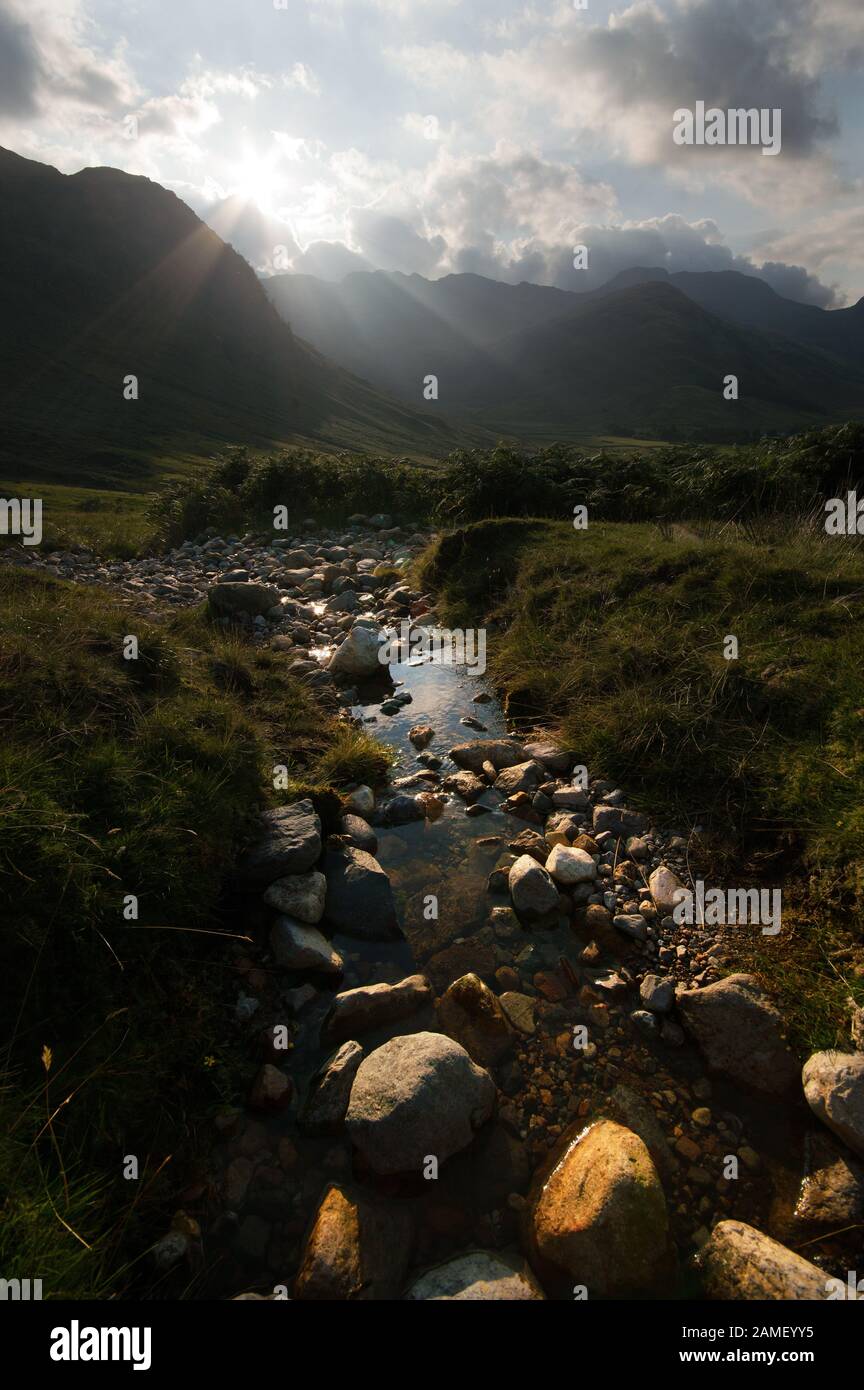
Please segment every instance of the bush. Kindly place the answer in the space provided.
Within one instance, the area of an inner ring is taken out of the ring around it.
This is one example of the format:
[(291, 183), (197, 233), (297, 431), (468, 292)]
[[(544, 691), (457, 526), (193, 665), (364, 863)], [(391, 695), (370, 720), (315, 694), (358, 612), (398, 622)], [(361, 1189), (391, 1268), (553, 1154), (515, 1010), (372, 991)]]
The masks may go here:
[(587, 454), (573, 444), (554, 444), (538, 451), (502, 445), (490, 450), (460, 450), (450, 455), (437, 469), (426, 469), (385, 458), (352, 454), (326, 455), (299, 448), (258, 460), (240, 448), (227, 453), (208, 474), (173, 486), (156, 497), (151, 516), (162, 544), (174, 544), (213, 528), (223, 532), (259, 526), (271, 530), (273, 506), (283, 504), (298, 522), (308, 512), (320, 520), (340, 520), (353, 513), (391, 512), (402, 518), (455, 526), (490, 517), (544, 516), (561, 520), (572, 516), (575, 505), (587, 505), (591, 520), (744, 520), (779, 514), (796, 516), (821, 509), (826, 496), (841, 496), (864, 478), (864, 424), (845, 424), (792, 437), (725, 448), (679, 445), (626, 452), (619, 449)]

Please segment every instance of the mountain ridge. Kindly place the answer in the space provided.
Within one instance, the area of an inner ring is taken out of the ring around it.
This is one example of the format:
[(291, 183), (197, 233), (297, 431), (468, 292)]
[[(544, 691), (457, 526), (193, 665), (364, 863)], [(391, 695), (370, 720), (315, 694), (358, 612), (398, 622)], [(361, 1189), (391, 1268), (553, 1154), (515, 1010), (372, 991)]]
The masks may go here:
[[(145, 177), (97, 166), (71, 175), (0, 149), (0, 408), (5, 423), (0, 458), (9, 476), (32, 475), (34, 468), (81, 477), (104, 472), (106, 457), (116, 459), (119, 474), (150, 471), (147, 462), (161, 453), (206, 456), (227, 443), (244, 443), (263, 448), (303, 438), (342, 448), (369, 439), (375, 445), (436, 456), (453, 447), (456, 437), (441, 419), (390, 400), (298, 340), (274, 309), (253, 269), (175, 194)], [(137, 377), (138, 399), (125, 398), (128, 378)]]
[[(679, 438), (707, 430), (709, 438), (741, 438), (767, 431), (782, 431), (859, 413), (864, 409), (864, 351), (858, 360), (858, 337), (864, 349), (864, 319), (851, 310), (841, 322), (850, 341), (842, 355), (768, 327), (757, 327), (717, 313), (716, 294), (710, 297), (713, 308), (703, 305), (664, 272), (635, 273), (631, 283), (579, 293), (529, 284), (513, 286), (478, 276), (448, 276), (436, 281), (398, 273), (353, 271), (338, 284), (290, 274), (263, 281), (269, 296), (302, 337), (353, 371), (363, 371), (373, 383), (407, 400), (417, 396), (428, 373), (438, 377), (443, 407), (455, 417), (523, 438), (593, 433)], [(734, 403), (723, 399), (723, 383), (728, 375), (740, 376), (740, 400)], [(770, 302), (793, 305), (764, 285)]]

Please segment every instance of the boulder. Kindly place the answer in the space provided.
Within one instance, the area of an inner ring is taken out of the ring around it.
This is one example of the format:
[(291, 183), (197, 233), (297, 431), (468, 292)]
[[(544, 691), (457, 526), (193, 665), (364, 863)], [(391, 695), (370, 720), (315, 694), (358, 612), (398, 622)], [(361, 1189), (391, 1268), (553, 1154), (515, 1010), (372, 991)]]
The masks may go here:
[(336, 995), (322, 1024), (321, 1039), (329, 1044), (360, 1035), (409, 1016), (432, 1003), (432, 990), (424, 975), (414, 974), (395, 984), (382, 983), (360, 986)]
[(352, 789), (344, 800), (344, 809), (348, 812), (367, 819), (375, 810), (375, 797), (371, 787), (361, 784)]
[(864, 1157), (864, 1054), (826, 1051), (813, 1054), (804, 1065), (802, 1076), (806, 1101), (813, 1113), (859, 1157)]
[(547, 774), (540, 764), (534, 761), (528, 761), (512, 765), (499, 773), (494, 784), (496, 790), (508, 797), (520, 791), (533, 792), (546, 778)]
[(671, 913), (684, 894), (685, 886), (674, 872), (665, 865), (661, 865), (651, 873), (649, 880), (649, 887), (653, 901), (658, 911), (662, 914)]
[(675, 982), (673, 977), (661, 977), (652, 973), (646, 975), (643, 979), (640, 986), (640, 997), (643, 1007), (652, 1013), (663, 1014), (668, 1013), (674, 1004), (675, 996)]
[(413, 1243), (413, 1218), (402, 1204), (384, 1203), (353, 1189), (333, 1183), (324, 1194), (305, 1245), (293, 1291), (296, 1300), (357, 1301), (397, 1299), (411, 1258)]
[(618, 949), (619, 941), (613, 926), (612, 914), (601, 904), (589, 904), (584, 908), (584, 927), (589, 936), (594, 939), (603, 950), (613, 952)]
[(425, 962), (425, 969), (434, 986), (436, 993), (442, 993), (453, 981), (466, 973), (473, 972), (488, 980), (494, 977), (498, 954), (494, 933), (488, 926), (468, 937), (457, 941), (428, 957)]
[(798, 1064), (783, 1036), (783, 1022), (780, 1014), (755, 978), (746, 974), (733, 974), (705, 988), (679, 991), (675, 999), (685, 1027), (697, 1043), (710, 1069), (743, 1085), (769, 1094), (786, 1094), (798, 1085)]
[(593, 834), (607, 832), (626, 840), (629, 836), (642, 834), (648, 828), (647, 819), (641, 814), (623, 807), (606, 805), (595, 805), (593, 813)]
[(378, 632), (364, 625), (355, 625), (332, 655), (327, 668), (334, 676), (349, 679), (365, 679), (384, 672), (386, 665), (379, 660), (379, 653), (385, 644)]
[(327, 884), (326, 917), (335, 929), (348, 935), (368, 940), (393, 940), (401, 937), (389, 877), (371, 855), (348, 846), (326, 849), (322, 865)]
[(284, 969), (321, 971), (330, 974), (342, 973), (343, 960), (322, 933), (313, 926), (295, 921), (289, 917), (281, 916), (275, 920), (270, 933), (270, 946), (277, 964)]
[(531, 856), (526, 854), (519, 857), (511, 867), (509, 877), (509, 886), (514, 909), (522, 922), (529, 923), (542, 921), (557, 913), (559, 904), (558, 891), (549, 873)]
[(591, 882), (597, 877), (597, 867), (592, 856), (585, 851), (556, 843), (546, 861), (545, 868), (555, 882), (565, 887)]
[(336, 1051), (329, 1056), (311, 1079), (308, 1096), (299, 1120), (300, 1127), (306, 1134), (327, 1135), (338, 1133), (344, 1122), (354, 1078), (364, 1055), (364, 1048), (355, 1039), (344, 1042)]
[(516, 740), (505, 738), (498, 739), (474, 740), (455, 747), (449, 750), (449, 756), (459, 767), (478, 773), (482, 770), (483, 764), (486, 760), (499, 772), (504, 769), (525, 761), (524, 749)]
[(318, 923), (324, 914), (326, 883), (324, 875), (315, 869), (303, 874), (297, 874), (279, 878), (269, 885), (264, 894), (265, 903), (279, 912), (300, 922), (311, 924)]
[(426, 818), (423, 805), (416, 796), (405, 793), (400, 793), (389, 798), (385, 804), (379, 808), (381, 823), (390, 826), (401, 825)]
[(455, 773), (448, 774), (443, 781), (443, 788), (458, 795), (470, 805), (480, 797), (486, 789), (486, 783), (474, 773), (469, 771), (460, 771)]
[(435, 732), (431, 725), (415, 725), (409, 731), (408, 736), (413, 745), (419, 750), (425, 749), (435, 736)]
[(645, 1143), (634, 1133), (613, 1121), (602, 1120), (584, 1129), (574, 1127), (537, 1177), (531, 1196), (531, 1236), (536, 1268), (557, 1272), (559, 1283), (584, 1285), (590, 1299), (636, 1295), (657, 1295), (668, 1289), (672, 1262), (666, 1205), (660, 1180)]
[(377, 1174), (422, 1172), (425, 1159), (433, 1155), (441, 1164), (470, 1143), (476, 1131), (493, 1113), (496, 1097), (495, 1085), (488, 1073), (476, 1065), (462, 1046), (440, 1033), (423, 1032), (393, 1039), (371, 1053), (360, 1065), (351, 1093), (346, 1122), (350, 1137), (367, 1163)]
[(352, 847), (359, 849), (374, 856), (378, 846), (377, 836), (369, 824), (361, 817), (346, 811), (341, 815), (339, 823), (339, 832)]
[(310, 799), (303, 800), (269, 811), (262, 816), (263, 837), (247, 850), (240, 862), (240, 872), (244, 882), (250, 888), (263, 888), (275, 880), (286, 875), (303, 873), (312, 868), (321, 853), (321, 823)]
[(751, 1226), (735, 1220), (724, 1220), (716, 1225), (709, 1239), (694, 1259), (707, 1299), (756, 1301), (769, 1300), (822, 1300), (828, 1297), (829, 1289), (827, 1275), (816, 1266)]
[(499, 1000), (502, 1010), (510, 1023), (521, 1034), (529, 1036), (535, 1032), (535, 1022), (534, 1013), (536, 1001), (533, 997), (520, 992), (507, 990), (501, 995)]
[(475, 973), (467, 973), (452, 983), (437, 1004), (438, 1020), (443, 1031), (462, 1045), (475, 1062), (483, 1066), (494, 1066), (513, 1048), (515, 1036), (498, 1000), (490, 988)]
[(587, 791), (579, 786), (571, 786), (557, 789), (552, 793), (552, 801), (555, 808), (560, 810), (583, 811), (587, 810), (590, 804), (590, 799)]
[(528, 854), (545, 866), (548, 855), (548, 851), (544, 837), (539, 832), (529, 829), (520, 831), (508, 844), (508, 848), (517, 857), (523, 854)]
[(455, 1300), (510, 1301), (543, 1300), (545, 1295), (524, 1261), (488, 1251), (477, 1250), (458, 1255), (426, 1271), (412, 1284), (404, 1296), (406, 1301), (448, 1301)]
[(278, 589), (261, 583), (251, 582), (247, 580), (242, 582), (218, 582), (210, 586), (207, 595), (209, 609), (218, 616), (235, 617), (242, 615), (252, 617), (266, 615), (270, 610), (280, 604), (280, 593)]
[(524, 752), (530, 758), (542, 764), (551, 773), (558, 775), (566, 774), (570, 767), (573, 759), (572, 754), (553, 741), (540, 739), (529, 743), (524, 746)]

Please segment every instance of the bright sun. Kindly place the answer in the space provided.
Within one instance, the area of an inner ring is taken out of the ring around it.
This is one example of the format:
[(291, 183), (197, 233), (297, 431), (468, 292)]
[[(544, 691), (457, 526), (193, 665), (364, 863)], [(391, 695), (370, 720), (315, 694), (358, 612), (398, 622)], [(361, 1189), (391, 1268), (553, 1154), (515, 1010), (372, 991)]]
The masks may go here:
[(266, 156), (249, 154), (238, 168), (233, 191), (244, 199), (254, 202), (263, 212), (273, 213), (279, 201), (278, 192), (279, 181), (276, 171), (276, 166), (279, 161), (279, 152)]

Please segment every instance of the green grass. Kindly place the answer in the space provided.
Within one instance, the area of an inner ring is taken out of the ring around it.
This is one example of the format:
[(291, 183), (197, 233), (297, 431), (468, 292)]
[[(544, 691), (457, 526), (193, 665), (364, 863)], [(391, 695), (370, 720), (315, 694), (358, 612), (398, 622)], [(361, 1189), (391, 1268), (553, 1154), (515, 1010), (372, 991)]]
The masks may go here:
[[(273, 792), (273, 765), (286, 764), (296, 785), (312, 789), (328, 819), (337, 802), (330, 788), (353, 780), (380, 781), (389, 759), (370, 737), (322, 715), (310, 692), (287, 673), (290, 655), (253, 647), (213, 626), (199, 610), (168, 616), (158, 627), (146, 623), (106, 592), (0, 567), (0, 917), (3, 923), (0, 1002), (6, 1023), (0, 1067), (8, 1082), (2, 1110), (15, 1124), (12, 1141), (0, 1150), (0, 1264), (6, 1277), (49, 1276), (46, 1298), (66, 1290), (147, 1289), (147, 1266), (125, 1267), (165, 1229), (197, 1159), (202, 1129), (224, 1102), (237, 1100), (248, 1081), (230, 1024), (238, 986), (232, 970), (222, 889), (260, 806), (289, 795)], [(122, 1177), (123, 1157), (137, 1154), (142, 1176), (133, 1184)], [(121, 639), (130, 632), (139, 638), (139, 660), (123, 660)], [(124, 901), (130, 893), (138, 898), (138, 920), (125, 920)]]
[[(788, 1002), (801, 1043), (839, 1041), (842, 1007), (849, 992), (864, 993), (864, 939), (857, 924), (864, 900), (859, 854), (864, 826), (864, 652), (858, 627), (864, 619), (864, 551), (857, 538), (828, 538), (806, 519), (740, 527), (711, 524), (683, 527), (597, 523), (578, 533), (567, 523), (533, 519), (497, 519), (460, 528), (440, 538), (417, 566), (419, 582), (440, 592), (448, 626), (488, 626), (491, 676), (506, 695), (507, 713), (516, 724), (555, 726), (590, 769), (619, 783), (651, 814), (684, 829), (706, 826), (702, 856), (732, 884), (762, 877), (786, 883), (790, 870), (799, 873), (799, 888), (777, 944), (747, 943), (746, 953)], [(852, 943), (853, 954), (843, 979), (828, 957)], [(738, 638), (739, 659), (724, 659), (724, 638)]]

